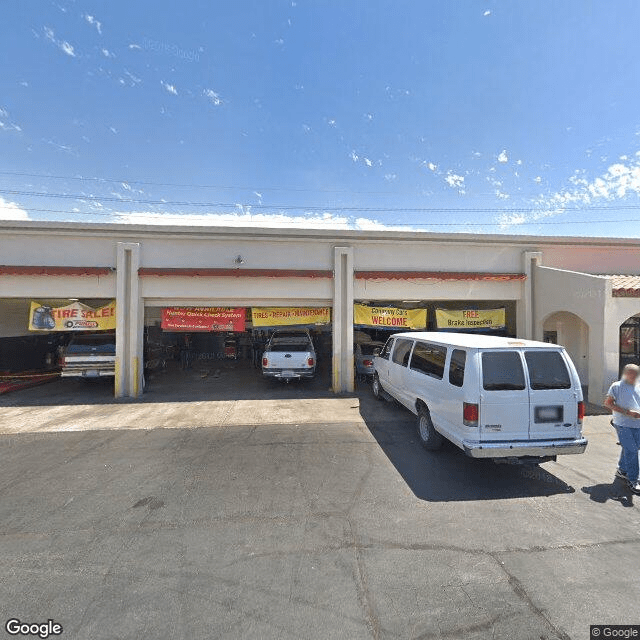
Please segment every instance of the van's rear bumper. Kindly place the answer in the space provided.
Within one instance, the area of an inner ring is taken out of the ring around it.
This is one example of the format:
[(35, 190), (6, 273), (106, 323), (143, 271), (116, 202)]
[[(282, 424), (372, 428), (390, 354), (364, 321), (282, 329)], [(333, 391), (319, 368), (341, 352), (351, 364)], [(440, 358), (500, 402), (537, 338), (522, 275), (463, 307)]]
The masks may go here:
[(527, 456), (543, 457), (570, 454), (583, 454), (588, 444), (586, 437), (573, 440), (554, 440), (511, 442), (492, 442), (462, 441), (463, 449), (468, 456), (475, 458), (501, 458)]

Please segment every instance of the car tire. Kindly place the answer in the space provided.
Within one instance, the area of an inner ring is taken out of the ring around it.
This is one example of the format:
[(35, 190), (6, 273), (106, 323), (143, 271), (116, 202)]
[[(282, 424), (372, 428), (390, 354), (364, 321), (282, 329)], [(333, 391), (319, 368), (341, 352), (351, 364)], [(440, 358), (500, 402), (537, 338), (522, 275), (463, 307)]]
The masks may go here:
[(425, 449), (432, 451), (440, 449), (443, 443), (443, 438), (435, 429), (428, 410), (424, 405), (420, 406), (418, 411), (417, 428), (419, 438), (422, 445)]
[(372, 392), (375, 399), (380, 401), (384, 399), (378, 375), (374, 374), (372, 382)]

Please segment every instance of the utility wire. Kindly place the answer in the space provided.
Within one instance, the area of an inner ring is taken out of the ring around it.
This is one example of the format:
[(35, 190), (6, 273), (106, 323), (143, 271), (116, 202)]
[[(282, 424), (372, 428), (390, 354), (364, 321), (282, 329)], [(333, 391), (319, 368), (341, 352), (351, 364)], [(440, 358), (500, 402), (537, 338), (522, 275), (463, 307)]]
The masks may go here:
[(340, 212), (395, 213), (499, 213), (503, 214), (516, 213), (553, 213), (557, 211), (599, 211), (640, 210), (640, 204), (615, 206), (593, 205), (577, 207), (559, 207), (555, 209), (541, 209), (530, 207), (497, 208), (493, 207), (470, 207), (466, 208), (458, 207), (366, 207), (335, 205), (320, 206), (316, 205), (269, 205), (214, 202), (180, 201), (162, 199), (158, 200), (130, 198), (122, 198), (111, 196), (101, 196), (39, 192), (23, 190), (0, 189), (0, 194), (16, 196), (38, 197), (86, 201), (107, 202), (116, 202), (122, 204), (138, 204), (172, 206), (182, 206), (216, 208), (232, 208), (245, 207), (253, 209), (279, 211), (289, 210), (305, 211), (328, 212), (336, 211)]
[(102, 183), (113, 183), (135, 185), (207, 189), (268, 192), (306, 192), (379, 195), (402, 195), (398, 192), (388, 191), (361, 191), (319, 188), (287, 187), (257, 187), (211, 184), (198, 184), (163, 182), (144, 180), (119, 179), (84, 176), (75, 176), (53, 175), (25, 172), (4, 171), (0, 170), (0, 176), (25, 177), (47, 179), (83, 181)]

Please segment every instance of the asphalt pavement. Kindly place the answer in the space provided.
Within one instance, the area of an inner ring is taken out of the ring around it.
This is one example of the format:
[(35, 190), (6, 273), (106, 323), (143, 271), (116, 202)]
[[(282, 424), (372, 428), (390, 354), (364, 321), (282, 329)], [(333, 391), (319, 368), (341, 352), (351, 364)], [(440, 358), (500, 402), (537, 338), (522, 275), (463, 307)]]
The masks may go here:
[(531, 468), (468, 459), (452, 445), (431, 453), (420, 448), (411, 414), (393, 404), (375, 402), (366, 387), (353, 397), (331, 397), (323, 380), (313, 385), (268, 385), (251, 371), (240, 385), (232, 368), (217, 372), (182, 374), (182, 382), (155, 380), (143, 401), (113, 401), (108, 385), (87, 385), (67, 380), (0, 397), (0, 599), (3, 617), (34, 623), (51, 619), (63, 625), (62, 639), (341, 638), (587, 639), (591, 623), (640, 623), (640, 519), (637, 505), (612, 484), (618, 447), (606, 416), (589, 416), (584, 427), (590, 441), (587, 453)]

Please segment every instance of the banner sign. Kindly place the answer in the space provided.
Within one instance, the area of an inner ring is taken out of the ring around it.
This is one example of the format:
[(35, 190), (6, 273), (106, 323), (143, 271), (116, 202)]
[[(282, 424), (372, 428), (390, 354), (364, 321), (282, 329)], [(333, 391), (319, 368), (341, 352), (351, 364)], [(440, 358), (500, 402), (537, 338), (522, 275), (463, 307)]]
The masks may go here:
[(425, 329), (426, 325), (427, 313), (426, 309), (405, 309), (390, 307), (371, 307), (359, 304), (354, 304), (354, 325), (361, 325), (382, 328), (415, 329)]
[(254, 327), (275, 326), (305, 325), (312, 324), (329, 324), (331, 320), (331, 312), (329, 307), (321, 308), (289, 307), (255, 307), (251, 309), (252, 315), (252, 322)]
[(162, 309), (161, 318), (161, 329), (168, 331), (203, 332), (221, 332), (228, 331), (241, 332), (245, 330), (245, 320), (246, 314), (244, 308), (204, 307), (171, 307)]
[(439, 329), (502, 329), (506, 327), (505, 308), (500, 309), (478, 310), (467, 309), (463, 310), (452, 310), (436, 309), (436, 324)]
[(77, 301), (61, 307), (55, 307), (37, 302), (31, 301), (28, 327), (29, 331), (81, 331), (114, 330), (116, 326), (116, 304), (115, 300), (102, 307), (94, 308)]

